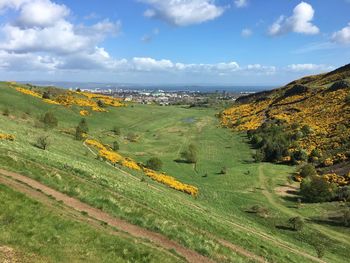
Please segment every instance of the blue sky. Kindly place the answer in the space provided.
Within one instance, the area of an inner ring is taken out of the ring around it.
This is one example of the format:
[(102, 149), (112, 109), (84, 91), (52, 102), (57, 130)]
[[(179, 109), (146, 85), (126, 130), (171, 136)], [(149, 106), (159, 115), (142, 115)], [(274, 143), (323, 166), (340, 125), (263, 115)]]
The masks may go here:
[(0, 0), (0, 80), (32, 80), (118, 82), (154, 84), (253, 85), (280, 85), (299, 77), (328, 71), (350, 62), (350, 0), (310, 0), (306, 1), (284, 0), (101, 0), (76, 1), (59, 0)]

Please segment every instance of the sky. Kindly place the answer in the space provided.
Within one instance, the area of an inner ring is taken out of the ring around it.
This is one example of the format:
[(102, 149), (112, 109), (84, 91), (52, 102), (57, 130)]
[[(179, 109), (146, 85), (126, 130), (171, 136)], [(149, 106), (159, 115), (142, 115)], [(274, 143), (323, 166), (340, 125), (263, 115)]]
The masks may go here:
[(346, 64), (350, 63), (350, 0), (193, 0), (0, 0), (0, 80), (35, 81), (39, 80), (48, 81), (106, 82), (145, 84), (224, 85), (281, 85), (300, 77), (329, 71)]

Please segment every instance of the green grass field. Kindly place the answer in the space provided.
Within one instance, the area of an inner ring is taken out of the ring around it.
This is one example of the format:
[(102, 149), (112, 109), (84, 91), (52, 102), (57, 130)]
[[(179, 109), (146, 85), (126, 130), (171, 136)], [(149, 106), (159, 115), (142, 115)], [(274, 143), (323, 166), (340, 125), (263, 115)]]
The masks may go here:
[[(109, 108), (109, 113), (95, 113), (86, 118), (90, 128), (89, 136), (108, 144), (118, 140), (120, 147), (120, 153), (142, 163), (154, 155), (163, 161), (163, 171), (183, 182), (197, 186), (200, 192), (199, 196), (195, 198), (152, 181), (141, 173), (125, 169), (126, 174), (97, 159), (81, 142), (75, 140), (68, 132), (73, 131), (81, 118), (78, 108), (68, 108), (46, 104), (36, 98), (21, 94), (1, 83), (0, 88), (0, 111), (8, 107), (11, 116), (0, 116), (0, 133), (7, 133), (16, 135), (16, 141), (0, 141), (0, 167), (26, 175), (58, 190), (132, 223), (160, 233), (218, 262), (245, 262), (250, 261), (216, 241), (222, 239), (242, 247), (255, 254), (263, 257), (272, 262), (312, 262), (296, 250), (316, 257), (316, 248), (322, 246), (325, 250), (324, 260), (328, 262), (347, 262), (347, 252), (350, 247), (349, 229), (314, 222), (312, 218), (324, 215), (327, 211), (338, 208), (341, 204), (304, 204), (297, 210), (295, 201), (277, 195), (275, 188), (287, 184), (287, 177), (294, 171), (293, 167), (269, 164), (254, 163), (251, 157), (252, 152), (243, 134), (234, 133), (219, 126), (218, 120), (215, 116), (217, 109), (207, 109), (187, 108), (178, 106), (164, 107), (149, 105), (131, 105), (121, 108)], [(70, 253), (64, 250), (55, 253), (38, 251), (35, 245), (29, 246), (30, 237), (22, 236), (23, 245), (15, 248), (41, 256), (61, 259), (70, 258)], [(175, 162), (179, 157), (179, 153), (193, 142), (198, 148), (198, 163), (196, 169), (190, 164)], [(47, 130), (41, 128), (37, 119), (47, 111), (53, 111), (59, 122), (58, 128)], [(288, 219), (297, 215), (303, 216), (306, 222), (304, 229), (300, 232), (292, 231), (286, 227)], [(49, 135), (51, 144), (46, 152), (33, 146), (37, 137), (45, 134)], [(265, 207), (269, 212), (267, 217), (261, 217), (246, 211), (255, 204)], [(19, 224), (13, 226), (14, 231), (19, 231), (29, 214), (24, 211)], [(24, 196), (7, 200), (5, 207), (18, 204)], [(139, 139), (135, 142), (129, 142), (126, 137), (129, 132), (137, 134)], [(111, 130), (115, 125), (121, 129), (121, 136), (115, 136)], [(102, 247), (96, 246), (94, 255), (98, 256), (105, 253)], [(0, 239), (0, 245), (13, 245), (12, 240)], [(0, 194), (14, 193), (2, 186)], [(46, 223), (48, 228), (52, 227), (52, 221), (49, 217)], [(68, 238), (69, 231), (61, 233), (62, 238)], [(223, 167), (227, 168), (227, 174), (219, 174)], [(119, 240), (127, 247), (129, 243), (124, 240)], [(105, 254), (110, 258), (114, 254)]]

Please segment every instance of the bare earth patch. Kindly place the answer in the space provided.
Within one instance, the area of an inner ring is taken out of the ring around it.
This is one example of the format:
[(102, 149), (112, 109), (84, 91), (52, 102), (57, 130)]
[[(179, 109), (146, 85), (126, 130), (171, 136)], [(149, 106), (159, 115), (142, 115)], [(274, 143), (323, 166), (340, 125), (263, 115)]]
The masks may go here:
[(295, 197), (297, 193), (298, 189), (296, 186), (290, 185), (285, 185), (277, 187), (275, 189), (276, 194), (283, 197)]
[(3, 263), (15, 263), (20, 262), (17, 259), (15, 251), (11, 248), (6, 246), (0, 246), (0, 261)]

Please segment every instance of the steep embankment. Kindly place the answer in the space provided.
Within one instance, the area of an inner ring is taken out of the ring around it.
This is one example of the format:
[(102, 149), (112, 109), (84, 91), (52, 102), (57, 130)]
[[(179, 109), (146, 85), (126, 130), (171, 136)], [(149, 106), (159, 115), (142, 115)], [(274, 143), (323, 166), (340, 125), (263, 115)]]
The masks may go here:
[(263, 124), (276, 123), (283, 126), (285, 131), (291, 134), (292, 142), (288, 153), (285, 152), (283, 158), (279, 161), (290, 161), (291, 154), (297, 150), (301, 150), (308, 155), (308, 159), (314, 162), (320, 167), (332, 167), (323, 169), (327, 171), (333, 170), (339, 174), (344, 175), (349, 171), (350, 121), (350, 64), (326, 74), (305, 77), (299, 80), (294, 81), (281, 88), (270, 91), (263, 92), (240, 98), (234, 106), (222, 112), (221, 117), (222, 124), (235, 130), (244, 131), (259, 129)]

